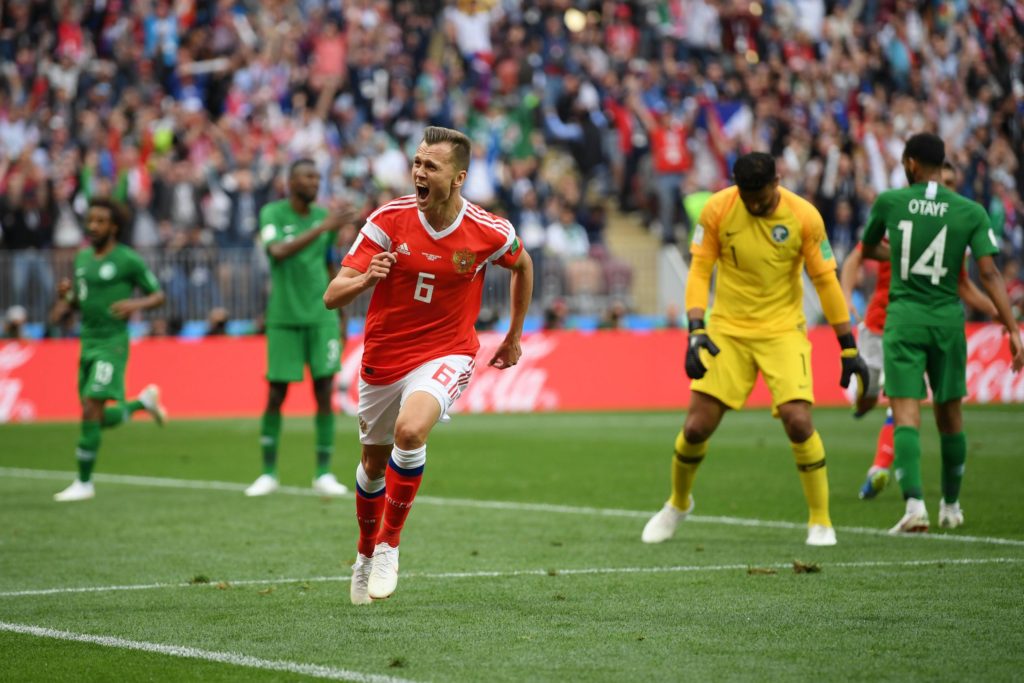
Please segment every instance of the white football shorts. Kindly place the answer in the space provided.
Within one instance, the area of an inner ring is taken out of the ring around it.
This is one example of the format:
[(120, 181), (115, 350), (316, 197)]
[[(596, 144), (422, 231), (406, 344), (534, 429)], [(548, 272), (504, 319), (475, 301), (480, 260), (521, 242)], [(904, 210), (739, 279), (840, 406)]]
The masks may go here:
[(441, 408), (440, 422), (450, 422), (449, 410), (468, 385), (474, 369), (474, 358), (464, 355), (451, 355), (430, 361), (412, 371), (394, 383), (383, 385), (370, 385), (361, 378), (359, 383), (358, 418), (361, 443), (367, 445), (388, 445), (394, 443), (394, 428), (400, 410), (408, 396), (417, 391), (427, 392), (437, 400)]
[(858, 326), (858, 351), (869, 369), (869, 385), (866, 389), (865, 396), (873, 397), (878, 396), (884, 380), (883, 371), (884, 363), (882, 335), (877, 334), (868, 329), (862, 321)]

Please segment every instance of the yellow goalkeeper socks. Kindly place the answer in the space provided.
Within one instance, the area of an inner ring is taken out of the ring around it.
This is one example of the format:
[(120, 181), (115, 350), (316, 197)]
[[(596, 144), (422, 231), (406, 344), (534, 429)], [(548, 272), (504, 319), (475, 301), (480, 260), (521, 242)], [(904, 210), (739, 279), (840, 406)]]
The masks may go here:
[(804, 443), (791, 443), (791, 447), (794, 454), (804, 493), (810, 512), (809, 524), (813, 525), (818, 524), (831, 527), (831, 522), (829, 514), (829, 489), (828, 485), (824, 446), (819, 434), (816, 430)]
[(672, 494), (669, 501), (676, 509), (684, 511), (688, 510), (690, 505), (690, 496), (697, 470), (707, 451), (707, 442), (692, 444), (686, 441), (681, 430), (675, 441), (675, 452), (672, 463)]

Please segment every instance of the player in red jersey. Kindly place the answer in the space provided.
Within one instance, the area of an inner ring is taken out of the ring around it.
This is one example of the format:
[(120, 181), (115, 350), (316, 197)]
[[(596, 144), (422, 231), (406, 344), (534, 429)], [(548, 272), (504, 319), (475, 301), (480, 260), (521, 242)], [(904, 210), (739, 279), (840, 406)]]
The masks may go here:
[(448, 410), (469, 383), (479, 345), (474, 326), (479, 313), (486, 265), (494, 263), (512, 271), (510, 329), (488, 364), (503, 370), (516, 364), (521, 355), (520, 339), (533, 288), (533, 265), (510, 223), (461, 198), (470, 156), (470, 141), (464, 134), (447, 128), (427, 127), (411, 166), (416, 193), (387, 203), (370, 215), (323, 298), (329, 309), (345, 306), (366, 290), (373, 290), (366, 321), (358, 407), (362, 460), (356, 471), (356, 514), (359, 527), (358, 555), (353, 568), (350, 596), (354, 605), (390, 597), (397, 585), (399, 536), (422, 478), (428, 434), (438, 421), (448, 421)]
[[(858, 346), (869, 368), (869, 384), (857, 399), (855, 417), (862, 417), (872, 409), (878, 402), (882, 385), (882, 336), (888, 307), (891, 266), (890, 261), (877, 261), (878, 267), (875, 289), (869, 302), (863, 319), (859, 324)], [(890, 470), (894, 458), (893, 439), (894, 424), (891, 409), (888, 409), (884, 424), (879, 433), (875, 457), (859, 493), (860, 499), (872, 499), (886, 487), (890, 477)], [(856, 320), (860, 317), (852, 303), (852, 294), (863, 259), (860, 242), (856, 249), (847, 256), (841, 271), (840, 280), (846, 300), (850, 303), (851, 314)], [(959, 288), (960, 297), (970, 306), (993, 318), (998, 314), (993, 303), (968, 277), (965, 270), (961, 270)], [(952, 163), (946, 159), (942, 171), (942, 183), (950, 189), (956, 190), (957, 172)]]

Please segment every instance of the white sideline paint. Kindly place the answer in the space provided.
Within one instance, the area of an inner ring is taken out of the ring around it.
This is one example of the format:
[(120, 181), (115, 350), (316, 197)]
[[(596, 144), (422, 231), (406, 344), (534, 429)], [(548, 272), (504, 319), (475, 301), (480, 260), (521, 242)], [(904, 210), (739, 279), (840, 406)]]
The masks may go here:
[[(710, 572), (748, 569), (756, 565), (747, 564), (699, 565), (682, 565), (659, 567), (609, 567), (562, 569), (527, 569), (521, 570), (429, 573), (425, 572), (407, 572), (402, 574), (403, 579), (425, 579), (430, 580), (492, 578), (512, 578), (524, 576), (557, 576)], [(0, 592), (0, 597), (20, 597), (75, 593), (110, 592), (166, 588), (192, 588), (217, 587), (219, 582), (234, 587), (240, 586), (297, 583), (348, 582), (351, 575), (292, 578), (229, 580), (197, 584), (181, 582), (175, 583), (153, 583), (147, 584), (56, 588)], [(1024, 563), (1024, 558), (997, 557), (993, 558), (956, 558), (894, 561), (824, 562), (825, 568), (851, 568), (908, 567), (957, 565), (1012, 564)], [(792, 563), (771, 563), (763, 566), (778, 569), (791, 568)]]
[[(553, 514), (566, 514), (647, 519), (654, 512), (606, 508), (506, 501), (494, 501), (424, 496), (417, 496), (416, 502), (420, 504), (499, 510), (538, 512)], [(93, 475), (94, 482), (135, 486), (203, 490), (244, 491), (247, 485), (240, 483), (110, 474)], [(894, 537), (885, 529), (837, 526), (836, 532), (894, 538), (905, 538), (1024, 547), (1024, 540), (951, 534), (905, 534)], [(807, 525), (803, 523), (722, 516), (688, 515), (686, 522), (753, 527), (788, 529), (806, 531)], [(75, 477), (76, 472), (0, 467), (0, 477), (64, 480)], [(312, 497), (320, 496), (309, 487), (281, 486), (276, 493)], [(350, 493), (339, 498), (349, 498), (355, 495)]]
[(402, 679), (317, 665), (278, 660), (267, 660), (238, 653), (210, 651), (191, 647), (129, 640), (111, 636), (103, 636), (72, 632), (16, 623), (0, 622), (0, 631), (60, 640), (88, 643), (112, 648), (132, 650), (258, 669), (304, 675), (319, 678), (357, 683), (411, 683)]

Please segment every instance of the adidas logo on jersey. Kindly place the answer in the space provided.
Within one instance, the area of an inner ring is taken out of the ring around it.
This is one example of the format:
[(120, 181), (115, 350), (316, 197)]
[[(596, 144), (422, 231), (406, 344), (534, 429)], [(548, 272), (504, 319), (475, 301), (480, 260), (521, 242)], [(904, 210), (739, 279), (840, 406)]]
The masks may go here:
[(406, 255), (410, 255), (411, 253), (406, 243), (402, 242), (404, 243), (400, 244), (396, 251), (401, 254)]

